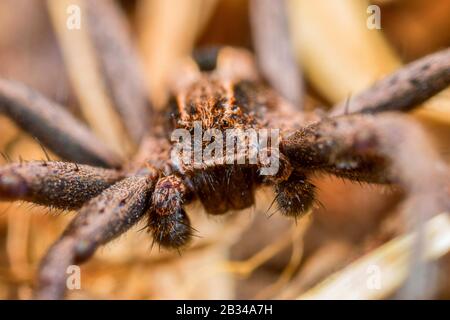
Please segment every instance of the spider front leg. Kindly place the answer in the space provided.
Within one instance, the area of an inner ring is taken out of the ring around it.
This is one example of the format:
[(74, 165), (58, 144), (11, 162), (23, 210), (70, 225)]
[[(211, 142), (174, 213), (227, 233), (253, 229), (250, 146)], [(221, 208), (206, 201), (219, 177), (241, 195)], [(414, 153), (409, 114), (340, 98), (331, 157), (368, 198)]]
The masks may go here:
[(7, 165), (0, 168), (0, 200), (14, 201), (15, 200), (23, 200), (46, 206), (69, 210), (78, 209), (85, 203), (92, 198), (96, 196), (116, 182), (124, 177), (119, 171), (99, 168), (63, 162), (49, 161), (33, 161)]
[(308, 212), (312, 208), (315, 198), (315, 187), (307, 178), (305, 174), (298, 172), (293, 172), (286, 181), (282, 181), (275, 186), (276, 201), (279, 209), (282, 214), (288, 217), (293, 217), (295, 218), (300, 217)]
[(444, 191), (450, 182), (448, 168), (431, 145), (428, 139), (418, 124), (404, 115), (385, 113), (378, 115), (351, 115), (327, 119), (309, 126), (293, 134), (285, 139), (282, 144), (283, 151), (291, 161), (293, 166), (312, 171), (323, 171), (355, 180), (377, 183), (398, 183), (407, 191), (410, 197), (421, 197), (426, 195), (434, 198), (436, 205), (442, 209), (449, 205)]
[(157, 174), (145, 172), (141, 175), (129, 177), (117, 183), (86, 204), (70, 224), (57, 242), (51, 248), (41, 263), (39, 274), (36, 298), (41, 299), (63, 299), (66, 286), (66, 270), (70, 265), (84, 262), (92, 256), (98, 247), (107, 243), (126, 231), (138, 222), (147, 211), (151, 194)]
[(148, 226), (154, 240), (159, 244), (167, 248), (179, 248), (187, 245), (191, 238), (193, 229), (191, 227), (189, 218), (183, 207), (184, 204), (192, 199), (192, 193), (180, 177), (173, 175), (161, 178), (157, 183), (152, 198), (152, 207), (149, 216)]
[[(171, 146), (169, 140), (159, 137), (153, 136), (149, 136), (144, 139), (139, 152), (132, 163), (136, 164), (145, 163), (149, 166), (156, 169), (160, 173), (166, 175), (157, 181), (152, 197), (148, 218), (148, 229), (153, 237), (153, 241), (167, 248), (178, 248), (187, 244), (191, 238), (192, 230), (189, 219), (182, 206), (192, 199), (193, 194), (181, 178), (177, 175), (172, 174), (172, 167), (170, 164), (170, 158)], [(133, 165), (128, 170), (134, 171)]]

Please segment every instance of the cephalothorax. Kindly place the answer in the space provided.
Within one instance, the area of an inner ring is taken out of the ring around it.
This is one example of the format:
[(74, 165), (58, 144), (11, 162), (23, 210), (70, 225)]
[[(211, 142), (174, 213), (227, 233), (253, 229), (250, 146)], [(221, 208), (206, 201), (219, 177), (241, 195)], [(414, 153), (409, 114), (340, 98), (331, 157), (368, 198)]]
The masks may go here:
[[(440, 209), (448, 208), (448, 170), (415, 122), (401, 115), (382, 111), (407, 110), (450, 85), (450, 53), (448, 49), (425, 58), (388, 77), (354, 99), (350, 110), (338, 105), (326, 117), (300, 111), (288, 104), (261, 81), (248, 52), (226, 47), (211, 59), (201, 61), (188, 72), (183, 72), (173, 83), (172, 97), (166, 111), (152, 113), (151, 123), (143, 126), (149, 130), (143, 135), (137, 155), (130, 162), (124, 162), (96, 139), (90, 131), (61, 108), (24, 86), (5, 80), (0, 80), (0, 112), (8, 116), (62, 158), (72, 162), (39, 161), (10, 164), (0, 168), (0, 200), (23, 200), (61, 209), (79, 210), (75, 218), (45, 257), (40, 268), (37, 293), (37, 298), (60, 298), (64, 296), (66, 267), (89, 259), (98, 247), (117, 237), (145, 217), (153, 239), (163, 247), (180, 248), (189, 242), (191, 231), (189, 219), (183, 207), (191, 201), (199, 200), (209, 214), (220, 214), (253, 206), (255, 189), (264, 184), (273, 186), (280, 213), (296, 218), (308, 211), (314, 201), (314, 187), (309, 180), (310, 173), (323, 172), (354, 180), (375, 183), (398, 183), (408, 191), (411, 199), (428, 199)], [(199, 167), (173, 162), (171, 132), (176, 129), (194, 130), (194, 122), (199, 122), (204, 129), (225, 130), (229, 128), (280, 129), (280, 148), (266, 151), (277, 156), (279, 167), (275, 175), (261, 175), (262, 163), (206, 163)], [(382, 94), (386, 89), (391, 95), (385, 100)], [(388, 91), (395, 86), (395, 92)]]

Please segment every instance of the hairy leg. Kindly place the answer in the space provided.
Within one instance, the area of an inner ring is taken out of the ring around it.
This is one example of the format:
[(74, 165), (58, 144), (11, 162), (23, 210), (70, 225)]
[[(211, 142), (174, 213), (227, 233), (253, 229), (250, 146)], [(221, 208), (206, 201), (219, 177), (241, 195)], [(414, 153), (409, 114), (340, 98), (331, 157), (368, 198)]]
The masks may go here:
[(93, 135), (87, 127), (75, 118), (62, 107), (56, 104), (51, 102), (38, 93), (27, 87), (17, 82), (0, 79), (0, 113), (4, 114), (10, 118), (20, 127), (36, 138), (50, 149), (56, 154), (64, 159), (80, 163), (104, 167), (120, 167), (122, 160), (110, 150), (99, 140)]
[(187, 245), (191, 238), (192, 232), (189, 218), (182, 206), (192, 199), (192, 194), (181, 178), (175, 175), (171, 175), (161, 178), (157, 183), (152, 198), (152, 205), (149, 216), (148, 227), (153, 236), (154, 241), (167, 248), (178, 248)]
[(387, 111), (407, 111), (417, 106), (450, 85), (450, 49), (448, 48), (441, 51), (429, 55), (407, 65), (376, 83), (372, 86), (364, 91), (352, 97), (349, 103), (343, 102), (335, 106), (331, 111), (331, 115), (341, 115), (345, 113), (373, 113)]
[(133, 176), (125, 179), (114, 185), (86, 204), (70, 224), (57, 242), (51, 247), (40, 266), (36, 299), (63, 299), (66, 287), (66, 271), (70, 265), (82, 263), (91, 257), (98, 247), (107, 243), (126, 231), (138, 222), (143, 216), (148, 208), (150, 196), (154, 186), (155, 176), (152, 172), (150, 175)]
[(71, 210), (81, 208), (83, 204), (99, 194), (124, 177), (119, 171), (99, 168), (63, 162), (47, 161), (33, 161), (7, 165), (0, 168), (0, 200), (21, 200), (28, 201), (45, 206)]
[[(406, 192), (406, 198), (402, 205), (408, 227), (418, 232), (411, 253), (411, 275), (399, 296), (405, 298), (429, 298), (436, 285), (431, 273), (434, 269), (428, 268), (423, 259), (425, 241), (423, 233), (424, 220), (435, 214), (450, 210), (449, 192), (450, 180), (450, 172), (446, 164), (442, 161), (419, 125), (404, 115), (385, 113), (377, 115), (354, 115), (325, 120), (310, 126), (303, 131), (293, 135), (285, 142), (286, 152), (304, 168), (310, 166), (314, 170), (320, 169), (356, 180), (363, 180), (373, 182), (393, 182), (401, 185)], [(305, 151), (310, 157), (295, 157)], [(427, 281), (422, 277), (427, 274)]]
[(315, 197), (315, 187), (307, 178), (303, 173), (297, 172), (293, 172), (286, 181), (282, 181), (275, 186), (276, 201), (278, 206), (278, 210), (285, 216), (297, 218), (307, 213), (312, 207)]
[(178, 248), (187, 244), (191, 238), (192, 232), (189, 218), (182, 206), (191, 200), (193, 196), (192, 192), (181, 178), (177, 175), (173, 175), (173, 165), (170, 159), (171, 144), (166, 138), (160, 137), (149, 136), (144, 139), (139, 151), (132, 162), (129, 170), (134, 173), (139, 164), (145, 163), (156, 170), (162, 177), (157, 182), (152, 197), (151, 206), (148, 217), (148, 230), (152, 235), (153, 241), (167, 248)]
[[(356, 180), (382, 183), (391, 182), (399, 184), (412, 195), (432, 194), (436, 195), (442, 195), (449, 181), (449, 172), (448, 168), (431, 145), (425, 134), (418, 124), (402, 114), (385, 113), (378, 115), (351, 115), (327, 119), (309, 126), (288, 137), (282, 144), (283, 151), (291, 160), (294, 167), (298, 167), (304, 170), (322, 170)], [(445, 200), (440, 198), (438, 202), (443, 204)]]

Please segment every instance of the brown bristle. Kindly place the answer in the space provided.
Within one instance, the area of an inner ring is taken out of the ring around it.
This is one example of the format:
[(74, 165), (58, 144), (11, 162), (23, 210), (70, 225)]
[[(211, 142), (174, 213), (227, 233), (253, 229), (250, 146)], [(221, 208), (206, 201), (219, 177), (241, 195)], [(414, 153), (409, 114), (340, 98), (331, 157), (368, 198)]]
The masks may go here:
[(276, 199), (280, 211), (284, 216), (296, 217), (300, 216), (308, 212), (314, 203), (315, 191), (314, 185), (308, 181), (305, 175), (297, 173), (295, 173), (290, 176), (288, 180), (280, 183), (275, 187)]
[(186, 213), (182, 207), (173, 208), (173, 210), (169, 214), (163, 215), (159, 215), (152, 211), (149, 217), (148, 226), (155, 242), (166, 248), (175, 248), (175, 249), (186, 246), (191, 241), (193, 229), (190, 224), (190, 221)]

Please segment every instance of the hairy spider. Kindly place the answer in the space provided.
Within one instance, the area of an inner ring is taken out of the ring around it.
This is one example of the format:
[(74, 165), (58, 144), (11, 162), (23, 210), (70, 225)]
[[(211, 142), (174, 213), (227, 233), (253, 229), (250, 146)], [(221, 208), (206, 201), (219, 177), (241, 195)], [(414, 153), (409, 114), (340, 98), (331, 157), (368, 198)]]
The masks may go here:
[[(374, 183), (399, 183), (409, 194), (409, 199), (431, 199), (438, 209), (448, 209), (448, 170), (428, 141), (421, 129), (414, 121), (395, 111), (407, 111), (448, 86), (450, 82), (450, 49), (426, 57), (394, 73), (352, 99), (351, 106), (338, 105), (327, 115), (302, 111), (286, 102), (261, 80), (250, 54), (240, 49), (224, 48), (218, 51), (197, 55), (197, 65), (189, 65), (173, 83), (169, 107), (163, 112), (152, 111), (150, 124), (145, 116), (134, 116), (131, 122), (141, 121), (138, 127), (147, 129), (134, 135), (140, 143), (139, 150), (131, 161), (123, 161), (99, 141), (86, 127), (60, 107), (23, 85), (7, 80), (0, 80), (0, 112), (6, 115), (67, 162), (53, 161), (35, 161), (9, 164), (0, 168), (0, 200), (23, 200), (46, 206), (79, 211), (62, 235), (49, 250), (40, 267), (36, 298), (55, 299), (64, 297), (67, 266), (88, 260), (99, 247), (119, 236), (145, 217), (154, 241), (167, 248), (179, 248), (188, 244), (192, 233), (189, 218), (183, 207), (191, 201), (199, 200), (209, 214), (223, 214), (230, 210), (240, 210), (254, 205), (254, 190), (263, 185), (273, 185), (280, 213), (290, 217), (299, 217), (310, 209), (315, 197), (315, 188), (308, 178), (315, 172), (325, 172), (353, 180)], [(199, 167), (174, 162), (171, 156), (173, 145), (169, 134), (178, 127), (192, 131), (194, 121), (200, 121), (204, 129), (213, 128), (223, 131), (228, 128), (272, 128), (281, 130), (279, 152), (272, 150), (278, 157), (280, 168), (275, 175), (261, 176), (262, 163), (205, 164)], [(122, 116), (136, 115), (135, 111), (127, 110)]]

